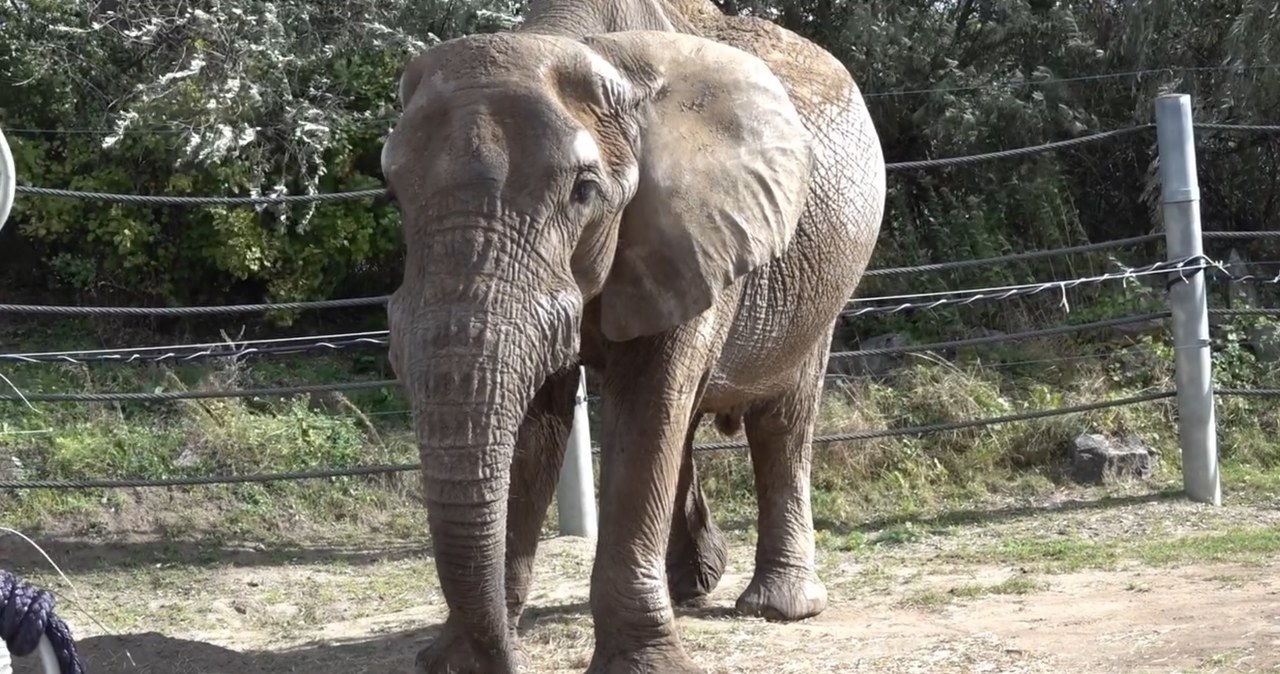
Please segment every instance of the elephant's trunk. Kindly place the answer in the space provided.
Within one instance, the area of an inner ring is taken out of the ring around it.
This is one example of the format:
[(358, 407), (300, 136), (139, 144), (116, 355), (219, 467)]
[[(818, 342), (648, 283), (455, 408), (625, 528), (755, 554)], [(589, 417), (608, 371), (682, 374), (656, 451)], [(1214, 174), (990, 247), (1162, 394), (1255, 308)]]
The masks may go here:
[[(391, 359), (414, 408), (414, 425), (422, 463), (422, 485), (439, 580), (453, 622), (496, 671), (506, 671), (511, 654), (504, 587), (505, 531), (510, 469), (518, 430), (531, 400), (546, 376), (576, 349), (576, 332), (578, 303), (549, 301), (544, 298), (572, 297), (571, 293), (532, 295), (529, 266), (482, 264), (496, 252), (495, 235), (481, 227), (470, 227), (435, 248), (449, 253), (448, 259), (434, 256), (430, 262), (415, 260), (407, 263), (406, 283), (397, 292), (389, 309), (392, 338)], [(459, 270), (458, 263), (484, 266)]]
[(504, 585), (505, 535), (509, 473), (517, 431), (534, 389), (530, 370), (515, 353), (530, 351), (510, 325), (500, 328), (471, 310), (425, 311), (423, 328), (441, 339), (429, 339), (411, 396), (415, 410), (415, 428), (422, 464), (422, 484), (439, 581), (450, 611), (450, 617), (474, 642), (475, 646), (500, 661), (510, 658)]

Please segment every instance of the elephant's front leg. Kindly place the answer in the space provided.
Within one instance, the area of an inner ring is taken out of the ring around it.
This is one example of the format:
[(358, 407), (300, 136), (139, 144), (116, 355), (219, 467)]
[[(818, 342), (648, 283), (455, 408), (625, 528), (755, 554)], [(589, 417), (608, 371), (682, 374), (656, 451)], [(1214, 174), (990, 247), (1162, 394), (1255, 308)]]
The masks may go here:
[(799, 620), (820, 614), (827, 606), (827, 592), (815, 572), (815, 542), (810, 499), (812, 439), (822, 387), (828, 342), (824, 342), (821, 351), (813, 356), (799, 389), (753, 407), (745, 417), (745, 428), (750, 448), (759, 512), (755, 569), (752, 581), (736, 601), (736, 608), (743, 613), (781, 621)]
[(574, 367), (548, 379), (537, 393), (518, 432), (511, 473), (511, 486), (508, 499), (505, 584), (509, 625), (514, 640), (532, 582), (534, 563), (542, 525), (557, 485), (574, 414), (576, 391), (581, 371)]
[(602, 466), (599, 539), (591, 583), (590, 603), (594, 621), (595, 648), (588, 672), (592, 674), (659, 672), (675, 674), (699, 672), (681, 645), (667, 588), (664, 558), (666, 552), (685, 437), (702, 384), (706, 356), (697, 348), (696, 336), (676, 333), (658, 337), (646, 337), (609, 345), (602, 385)]
[(701, 416), (696, 414), (691, 421), (684, 442), (666, 561), (669, 591), (672, 599), (679, 606), (692, 607), (702, 605), (721, 579), (727, 562), (727, 545), (723, 535), (716, 525), (700, 483), (693, 454), (693, 443)]

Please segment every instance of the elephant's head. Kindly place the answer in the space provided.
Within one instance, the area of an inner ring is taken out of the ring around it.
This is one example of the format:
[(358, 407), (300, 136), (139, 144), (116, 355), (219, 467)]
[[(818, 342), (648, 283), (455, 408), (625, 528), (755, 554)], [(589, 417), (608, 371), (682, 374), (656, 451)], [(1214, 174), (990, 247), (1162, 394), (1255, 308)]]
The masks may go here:
[(407, 254), (404, 277), (389, 306), (393, 364), (413, 403), (424, 467), (424, 485), (443, 589), (452, 606), (486, 606), (474, 618), (500, 626), (506, 480), (516, 431), (530, 399), (546, 376), (575, 363), (585, 301), (600, 298), (600, 332), (615, 342), (658, 333), (696, 317), (734, 280), (778, 255), (789, 243), (808, 192), (813, 144), (784, 88), (761, 59), (698, 37), (674, 33), (628, 32), (574, 39), (514, 33), (479, 35), (443, 42), (411, 61), (400, 82), (403, 115), (384, 147), (383, 171), (401, 211)]

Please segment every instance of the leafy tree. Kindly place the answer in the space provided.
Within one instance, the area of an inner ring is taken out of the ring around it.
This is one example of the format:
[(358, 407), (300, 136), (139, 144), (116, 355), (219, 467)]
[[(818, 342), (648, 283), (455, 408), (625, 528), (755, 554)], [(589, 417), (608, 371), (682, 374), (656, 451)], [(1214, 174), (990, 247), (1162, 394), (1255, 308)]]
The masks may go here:
[[(23, 183), (133, 193), (245, 194), (312, 193), (378, 187), (380, 144), (395, 117), (394, 92), (400, 71), (410, 55), (442, 39), (512, 26), (524, 7), (510, 0), (304, 2), (228, 0), (75, 3), (7, 0), (0, 4), (0, 122), (7, 128), (51, 130), (11, 133)], [(1107, 0), (716, 0), (724, 11), (774, 20), (824, 45), (847, 65), (866, 93), (890, 162), (998, 151), (1151, 122), (1154, 97), (1172, 91), (1192, 94), (1198, 121), (1280, 123), (1278, 0), (1118, 2)], [(400, 246), (395, 215), (386, 205), (370, 201), (261, 208), (154, 208), (47, 199), (21, 199), (0, 256), (41, 260), (44, 285), (98, 292), (116, 290), (178, 302), (314, 298), (342, 294), (384, 292), (394, 286)], [(1154, 132), (1146, 131), (1058, 152), (942, 170), (897, 172), (890, 179), (889, 208), (874, 265), (883, 266), (985, 256), (1146, 233), (1157, 228)], [(1274, 136), (1203, 132), (1199, 149), (1206, 229), (1262, 228), (1280, 225), (1280, 161)], [(871, 279), (861, 294), (918, 291), (923, 283), (950, 286), (1018, 282), (1085, 271), (1075, 260), (976, 269), (957, 277)], [(997, 316), (968, 312), (969, 320), (995, 321)]]

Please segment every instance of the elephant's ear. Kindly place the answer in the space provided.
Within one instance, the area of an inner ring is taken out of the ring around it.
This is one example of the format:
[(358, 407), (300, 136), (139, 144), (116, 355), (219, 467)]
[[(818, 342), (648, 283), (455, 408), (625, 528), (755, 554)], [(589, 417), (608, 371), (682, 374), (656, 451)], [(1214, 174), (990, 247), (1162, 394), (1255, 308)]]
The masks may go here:
[(582, 40), (615, 68), (597, 64), (596, 71), (607, 80), (611, 71), (625, 83), (606, 83), (610, 101), (619, 101), (637, 125), (638, 187), (621, 218), (616, 254), (602, 291), (602, 330), (610, 340), (621, 341), (666, 330), (691, 319), (708, 309), (721, 291), (743, 275), (781, 254), (789, 244), (809, 190), (813, 142), (781, 82), (761, 59), (733, 47), (686, 34), (640, 31), (591, 36)]

